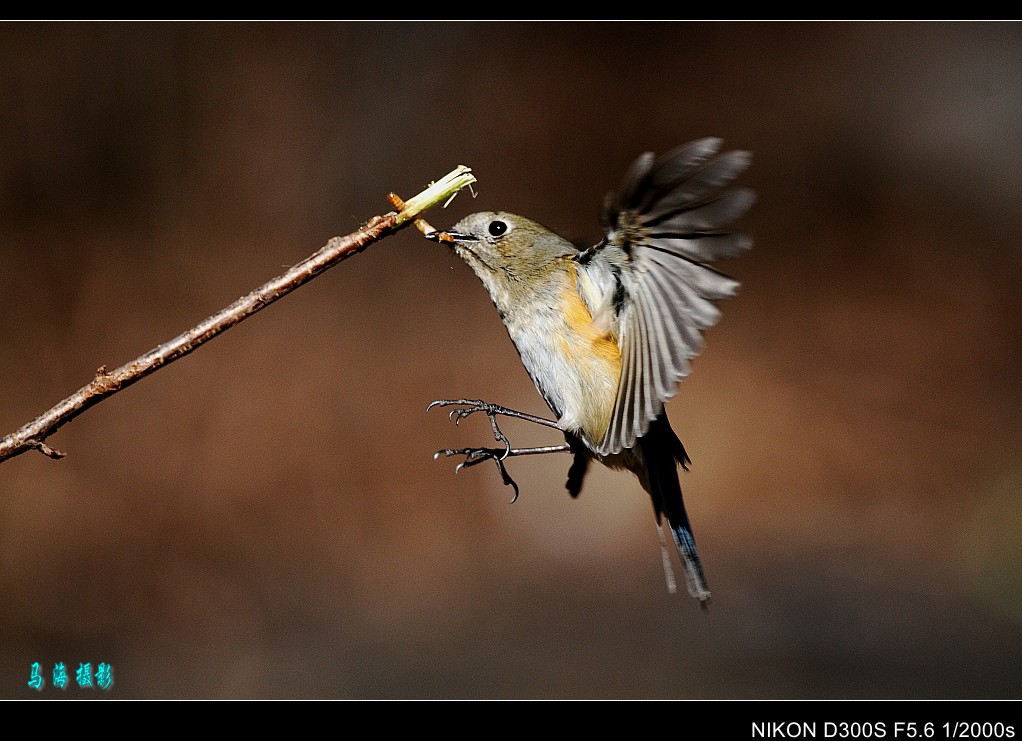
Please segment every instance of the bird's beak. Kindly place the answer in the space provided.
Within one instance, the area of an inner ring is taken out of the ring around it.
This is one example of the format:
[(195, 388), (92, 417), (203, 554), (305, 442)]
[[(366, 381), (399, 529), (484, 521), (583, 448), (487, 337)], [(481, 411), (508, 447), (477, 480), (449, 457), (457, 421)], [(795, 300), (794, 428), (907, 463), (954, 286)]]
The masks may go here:
[(452, 244), (462, 242), (473, 242), (478, 241), (473, 236), (451, 231), (445, 231), (435, 230), (424, 234), (425, 238), (441, 243)]

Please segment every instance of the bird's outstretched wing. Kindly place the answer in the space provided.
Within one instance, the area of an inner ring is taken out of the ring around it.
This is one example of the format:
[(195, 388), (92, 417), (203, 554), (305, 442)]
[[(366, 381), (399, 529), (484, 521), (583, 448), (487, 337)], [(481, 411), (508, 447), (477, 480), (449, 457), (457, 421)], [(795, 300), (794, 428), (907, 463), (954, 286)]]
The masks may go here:
[(689, 360), (702, 350), (702, 331), (716, 323), (720, 313), (712, 301), (736, 295), (739, 283), (705, 264), (736, 256), (752, 245), (748, 234), (723, 229), (743, 214), (755, 199), (749, 188), (724, 188), (750, 164), (750, 154), (741, 150), (718, 154), (721, 141), (710, 137), (680, 147), (654, 159), (653, 153), (642, 154), (630, 168), (617, 191), (608, 195), (600, 218), (606, 232), (604, 246), (621, 250), (630, 269), (620, 270), (619, 339), (623, 364), (610, 424), (597, 452), (608, 455), (634, 446), (660, 415), (665, 401), (675, 395), (678, 381), (690, 372)]

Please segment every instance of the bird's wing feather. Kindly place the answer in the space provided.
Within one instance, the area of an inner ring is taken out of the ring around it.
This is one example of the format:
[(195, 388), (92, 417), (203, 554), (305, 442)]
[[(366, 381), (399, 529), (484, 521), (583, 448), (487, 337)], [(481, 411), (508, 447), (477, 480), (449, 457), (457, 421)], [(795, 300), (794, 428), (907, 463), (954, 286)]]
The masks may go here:
[(750, 163), (750, 154), (738, 150), (718, 155), (720, 141), (709, 137), (680, 147), (657, 158), (648, 152), (637, 159), (627, 173), (617, 191), (607, 196), (601, 217), (606, 233), (603, 249), (620, 249), (632, 268), (621, 272), (626, 298), (620, 303), (619, 342), (622, 353), (622, 370), (610, 424), (597, 452), (609, 455), (634, 446), (660, 414), (664, 403), (675, 394), (678, 381), (689, 373), (690, 361), (702, 348), (701, 332), (717, 322), (720, 313), (713, 301), (734, 296), (740, 284), (705, 263), (737, 256), (752, 244), (746, 233), (724, 229), (745, 212), (755, 199), (748, 188), (726, 188)]

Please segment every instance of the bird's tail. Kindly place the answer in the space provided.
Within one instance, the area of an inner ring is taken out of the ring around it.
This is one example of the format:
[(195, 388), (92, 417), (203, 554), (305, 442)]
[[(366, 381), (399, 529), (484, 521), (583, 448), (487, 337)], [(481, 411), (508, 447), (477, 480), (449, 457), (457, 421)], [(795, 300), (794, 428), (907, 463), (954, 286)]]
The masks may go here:
[[(689, 461), (683, 445), (671, 427), (664, 410), (652, 424), (647, 434), (638, 440), (643, 457), (648, 485), (659, 527), (661, 519), (665, 515), (684, 567), (688, 592), (705, 607), (710, 597), (691, 527), (684, 505), (677, 467), (679, 463), (686, 468)], [(674, 580), (668, 570), (668, 583)]]

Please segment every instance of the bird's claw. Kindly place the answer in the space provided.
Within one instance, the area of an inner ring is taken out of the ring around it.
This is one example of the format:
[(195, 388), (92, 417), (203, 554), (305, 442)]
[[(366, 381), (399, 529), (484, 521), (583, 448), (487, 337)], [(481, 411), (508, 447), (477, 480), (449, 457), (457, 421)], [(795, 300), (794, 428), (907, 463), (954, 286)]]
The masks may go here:
[(484, 411), (488, 412), (492, 410), (495, 413), (501, 410), (501, 408), (491, 403), (480, 400), (466, 399), (439, 399), (431, 402), (427, 407), (426, 411), (428, 412), (434, 407), (461, 406), (468, 407), (465, 409), (456, 409), (451, 412), (452, 417), (456, 414), (463, 417), (479, 411)]
[(516, 501), (520, 492), (519, 487), (513, 478), (508, 473), (504, 463), (508, 451), (495, 448), (467, 448), (463, 449), (443, 449), (436, 452), (433, 457), (435, 461), (442, 456), (447, 457), (459, 455), (464, 456), (464, 460), (455, 467), (455, 474), (464, 468), (476, 465), (487, 460), (493, 460), (497, 466), (504, 484), (513, 488), (514, 492), (511, 503)]
[(510, 454), (511, 448), (509, 440), (499, 428), (496, 421), (496, 415), (506, 415), (513, 412), (501, 406), (480, 400), (459, 399), (451, 400), (442, 399), (431, 402), (427, 407), (427, 414), (434, 406), (456, 406), (465, 407), (453, 409), (449, 414), (449, 418), (459, 427), (461, 420), (477, 412), (483, 412), (488, 416), (495, 439), (504, 445), (504, 450), (499, 460), (503, 460)]
[(487, 401), (468, 399), (442, 399), (431, 402), (425, 411), (429, 412), (433, 407), (461, 406), (467, 408), (451, 410), (450, 416), (452, 420), (456, 416), (461, 419), (477, 412), (485, 412), (488, 416), (503, 415), (515, 416), (517, 413), (505, 407)]
[(503, 451), (495, 448), (467, 448), (463, 449), (444, 449), (437, 451), (432, 458), (436, 460), (443, 456), (447, 457), (460, 455), (465, 456), (465, 460), (457, 466), (457, 471), (464, 467), (469, 467), (489, 459), (500, 459)]

